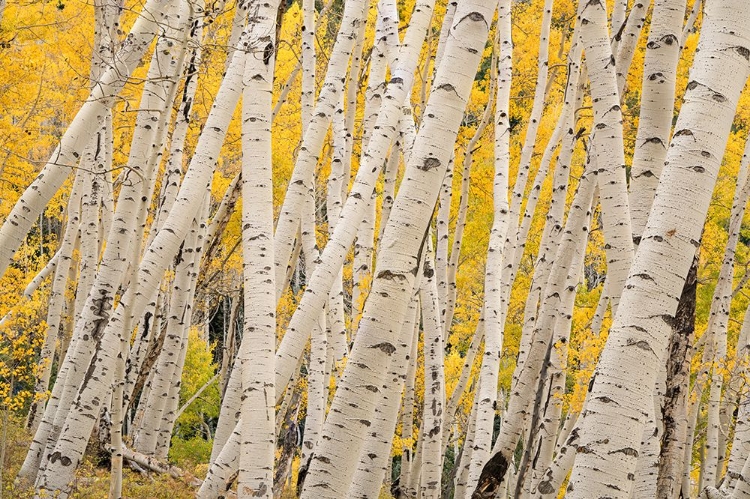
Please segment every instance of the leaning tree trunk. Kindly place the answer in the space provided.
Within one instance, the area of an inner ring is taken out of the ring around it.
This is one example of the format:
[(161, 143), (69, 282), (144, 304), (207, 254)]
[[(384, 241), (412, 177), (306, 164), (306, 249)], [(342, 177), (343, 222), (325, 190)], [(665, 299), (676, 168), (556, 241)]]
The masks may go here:
[(748, 170), (750, 159), (750, 139), (747, 143), (740, 167), (729, 221), (728, 238), (718, 279), (715, 289), (709, 319), (709, 341), (713, 341), (712, 371), (708, 402), (708, 417), (706, 431), (706, 456), (704, 462), (704, 480), (707, 486), (715, 487), (718, 479), (720, 425), (719, 417), (724, 375), (723, 365), (726, 361), (728, 327), (729, 323), (736, 247), (739, 239), (742, 221), (750, 192), (750, 176)]
[[(598, 366), (580, 422), (581, 442), (570, 482), (568, 497), (574, 499), (606, 496), (628, 498), (632, 486), (646, 404), (651, 402), (658, 367), (664, 363), (671, 329), (666, 319), (674, 316), (686, 276), (691, 266), (711, 197), (740, 93), (750, 70), (748, 58), (750, 41), (750, 6), (740, 1), (708, 3), (699, 46), (676, 128), (652, 210), (616, 316)], [(692, 201), (687, 207), (684, 202), (685, 198)], [(712, 123), (709, 131), (704, 123)]]
[(377, 401), (389, 359), (395, 350), (394, 344), (400, 331), (397, 326), (405, 314), (408, 302), (405, 298), (413, 290), (414, 271), (419, 268), (419, 259), (439, 189), (452, 149), (489, 29), (489, 24), (494, 12), (494, 2), (477, 3), (467, 1), (459, 6), (451, 37), (433, 86), (433, 90), (410, 159), (406, 174), (384, 232), (379, 258), (383, 263), (379, 265), (355, 343), (315, 452), (301, 498), (322, 497), (340, 498), (347, 489), (353, 469), (351, 456), (359, 453)]
[(4, 273), (29, 230), (50, 200), (63, 184), (69, 173), (69, 168), (74, 168), (82, 154), (83, 150), (94, 135), (115, 99), (122, 89), (132, 72), (139, 63), (170, 12), (176, 0), (149, 0), (144, 6), (120, 49), (113, 59), (113, 64), (92, 87), (91, 94), (78, 112), (61, 139), (58, 147), (33, 183), (29, 186), (15, 205), (0, 229), (0, 276)]
[(301, 301), (294, 313), (276, 353), (276, 377), (277, 397), (286, 385), (297, 362), (305, 347), (310, 329), (325, 305), (334, 280), (338, 275), (350, 247), (356, 236), (366, 208), (370, 202), (374, 186), (396, 132), (398, 122), (402, 115), (402, 106), (411, 88), (420, 50), (431, 18), (434, 1), (419, 2), (416, 8), (399, 54), (399, 62), (392, 70), (391, 79), (386, 91), (375, 128), (382, 132), (373, 135), (362, 158), (355, 182), (341, 212), (340, 218), (336, 223), (333, 236), (329, 239), (306, 289)]
[(50, 454), (46, 470), (39, 478), (38, 489), (60, 491), (62, 498), (69, 493), (73, 472), (78, 466), (93, 426), (95, 407), (105, 396), (112, 382), (113, 372), (110, 368), (119, 350), (120, 341), (125, 333), (122, 328), (128, 314), (140, 314), (145, 307), (153, 289), (157, 287), (164, 272), (184, 239), (190, 223), (200, 207), (194, 201), (196, 191), (203, 191), (210, 186), (216, 152), (222, 143), (233, 111), (239, 96), (244, 60), (244, 51), (237, 51), (218, 93), (211, 112), (204, 128), (172, 211), (164, 226), (147, 250), (139, 268), (137, 277), (139, 292), (133, 296), (125, 295), (107, 323), (100, 324), (101, 331), (98, 352), (87, 373), (86, 380), (69, 412), (54, 450)]
[[(124, 183), (104, 252), (92, 288), (82, 309), (81, 316), (75, 325), (70, 344), (62, 351), (67, 352), (58, 373), (51, 396), (19, 475), (20, 479), (27, 480), (47, 463), (42, 459), (46, 448), (51, 449), (54, 445), (65, 417), (92, 356), (95, 345), (100, 339), (117, 289), (121, 284), (127, 268), (127, 260), (135, 235), (138, 202), (143, 198), (144, 183), (152, 186), (157, 150), (149, 146), (160, 142), (157, 133), (164, 130), (166, 113), (161, 112), (166, 106), (168, 85), (163, 81), (156, 82), (155, 77), (164, 78), (162, 68), (167, 68), (166, 61), (156, 62), (162, 50), (153, 56), (149, 73), (151, 77), (144, 87), (141, 109), (136, 118), (136, 126), (128, 161), (128, 181)], [(165, 16), (171, 16), (172, 12), (165, 12)], [(155, 121), (160, 126), (152, 126)], [(171, 58), (167, 52), (166, 57)]]
[(633, 245), (627, 193), (626, 169), (624, 156), (622, 116), (615, 72), (606, 24), (606, 7), (603, 2), (596, 0), (588, 3), (583, 9), (580, 16), (582, 42), (586, 53), (586, 63), (591, 83), (590, 87), (594, 111), (593, 135), (591, 143), (599, 170), (598, 180), (601, 200), (603, 229), (606, 243), (607, 273), (609, 295), (613, 313), (616, 311), (621, 293), (633, 259)]
[(690, 379), (690, 347), (694, 336), (698, 262), (697, 253), (684, 285), (674, 320), (669, 349), (669, 358), (667, 362), (667, 374), (664, 403), (661, 408), (664, 427), (661, 439), (656, 497), (668, 499), (677, 499), (681, 486), (685, 441), (687, 430), (687, 407)]

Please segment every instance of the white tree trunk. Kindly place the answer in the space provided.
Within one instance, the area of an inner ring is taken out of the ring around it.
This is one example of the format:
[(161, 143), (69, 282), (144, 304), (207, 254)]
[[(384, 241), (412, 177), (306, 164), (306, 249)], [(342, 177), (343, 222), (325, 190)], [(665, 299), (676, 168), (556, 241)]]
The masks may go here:
[(632, 263), (633, 253), (632, 232), (628, 205), (626, 172), (623, 143), (622, 117), (618, 89), (606, 22), (606, 6), (602, 1), (588, 2), (580, 14), (582, 44), (586, 53), (586, 62), (590, 79), (594, 114), (592, 145), (599, 170), (598, 179), (601, 197), (603, 228), (605, 237), (609, 293), (613, 314), (616, 310), (620, 295)]
[[(294, 240), (305, 204), (313, 192), (311, 183), (316, 165), (331, 122), (332, 114), (336, 111), (340, 95), (343, 91), (350, 58), (360, 26), (364, 19), (365, 2), (361, 0), (346, 2), (340, 28), (329, 59), (328, 70), (309, 125), (304, 130), (302, 143), (276, 225), (275, 240), (275, 265), (277, 292), (277, 298), (281, 293), (280, 285), (284, 283), (284, 277), (294, 245)], [(279, 384), (277, 379), (276, 387), (281, 394), (285, 383)]]
[(74, 168), (85, 147), (99, 128), (108, 108), (114, 104), (114, 100), (141, 59), (168, 15), (174, 0), (149, 0), (145, 5), (113, 61), (112, 65), (92, 87), (91, 94), (78, 112), (61, 139), (60, 144), (35, 180), (24, 192), (0, 229), (0, 276), (4, 273), (11, 261), (15, 252), (23, 241), (27, 233), (49, 201), (62, 185), (69, 173), (68, 168)]
[(275, 40), (269, 33), (274, 33), (279, 2), (258, 3), (249, 19), (252, 41), (245, 65), (243, 100), (243, 227), (244, 320), (243, 341), (251, 344), (247, 357), (237, 358), (242, 372), (242, 417), (238, 485), (238, 498), (260, 497), (272, 498), (275, 443), (275, 419), (274, 354), (276, 338), (276, 292), (273, 265), (273, 190), (271, 121)]
[[(600, 361), (581, 419), (581, 444), (570, 481), (569, 498), (610, 497), (629, 497), (632, 481), (628, 476), (635, 468), (646, 403), (650, 403), (658, 366), (664, 362), (670, 329), (663, 318), (674, 316), (680, 293), (694, 255), (739, 96), (748, 74), (747, 46), (749, 42), (748, 7), (742, 2), (710, 3), (706, 10), (700, 44), (667, 158), (668, 166), (663, 173), (653, 206), (621, 303)], [(707, 122), (714, 124), (709, 131), (699, 124)], [(690, 205), (685, 207), (684, 199), (691, 199)]]
[(420, 299), (422, 310), (422, 320), (424, 331), (424, 354), (425, 358), (424, 387), (423, 429), (419, 439), (423, 441), (422, 456), (422, 472), (420, 490), (420, 497), (438, 499), (441, 493), (442, 459), (445, 448), (442, 431), (445, 403), (445, 391), (443, 327), (440, 320), (434, 265), (434, 253), (432, 249), (431, 235), (428, 235), (427, 250), (424, 257), (420, 290)]
[(305, 346), (311, 326), (324, 306), (335, 278), (339, 273), (350, 247), (356, 236), (358, 227), (373, 191), (374, 185), (395, 134), (398, 121), (403, 115), (401, 111), (403, 103), (411, 87), (421, 45), (432, 14), (433, 2), (419, 3), (410, 23), (399, 57), (399, 63), (393, 71), (375, 127), (384, 133), (375, 134), (368, 143), (367, 151), (363, 155), (354, 184), (342, 210), (340, 219), (336, 222), (333, 236), (328, 241), (300, 302), (289, 324), (276, 354), (276, 379), (277, 395), (285, 387)]
[[(402, 325), (400, 341), (395, 345), (397, 349), (390, 362), (386, 382), (382, 386), (382, 403), (376, 408), (369, 431), (372, 436), (365, 443), (359, 456), (359, 461), (348, 492), (348, 497), (359, 499), (366, 499), (379, 496), (382, 487), (383, 477), (390, 459), (390, 452), (397, 422), (402, 389), (410, 370), (408, 366), (415, 357), (419, 335), (419, 301), (418, 297), (419, 285), (412, 294), (407, 312)], [(402, 468), (410, 463), (402, 458)], [(405, 397), (405, 404), (409, 398)]]
[(711, 382), (708, 403), (708, 419), (706, 431), (706, 450), (704, 474), (704, 483), (709, 486), (716, 486), (720, 470), (718, 469), (720, 428), (719, 413), (724, 375), (722, 365), (726, 362), (727, 350), (727, 341), (734, 271), (735, 252), (739, 238), (742, 221), (750, 192), (750, 175), (748, 175), (748, 165), (750, 161), (750, 140), (748, 140), (739, 170), (730, 217), (728, 231), (728, 238), (710, 312), (709, 325), (712, 330), (709, 338), (713, 340), (713, 353)]
[[(419, 256), (427, 234), (427, 228), (472, 84), (494, 11), (494, 4), (467, 2), (459, 5), (449, 42), (411, 155), (408, 168), (385, 230), (379, 258), (383, 263), (379, 265), (357, 337), (322, 433), (301, 497), (340, 497), (348, 487), (353, 471), (351, 456), (360, 453), (363, 434), (370, 425), (373, 412), (389, 360), (394, 353), (400, 324), (407, 307), (405, 297), (412, 289)], [(456, 72), (457, 66), (465, 69)]]
[(500, 48), (497, 81), (497, 92), (495, 118), (493, 197), (493, 222), (490, 232), (485, 273), (483, 314), (484, 322), (484, 350), (478, 384), (475, 394), (477, 401), (476, 418), (469, 473), (466, 484), (466, 490), (473, 491), (483, 467), (489, 456), (492, 439), (497, 402), (496, 398), (505, 319), (501, 304), (502, 289), (502, 272), (507, 256), (503, 250), (510, 224), (508, 216), (509, 209), (508, 189), (510, 162), (510, 94), (512, 79), (512, 62), (513, 46), (511, 34), (511, 0), (503, 0), (498, 3), (498, 29), (500, 33)]
[(638, 245), (649, 214), (666, 156), (671, 130), (674, 102), (677, 64), (679, 60), (680, 50), (678, 37), (681, 30), (686, 0), (656, 0), (654, 7), (644, 63), (639, 123), (630, 177), (630, 201), (634, 244)]

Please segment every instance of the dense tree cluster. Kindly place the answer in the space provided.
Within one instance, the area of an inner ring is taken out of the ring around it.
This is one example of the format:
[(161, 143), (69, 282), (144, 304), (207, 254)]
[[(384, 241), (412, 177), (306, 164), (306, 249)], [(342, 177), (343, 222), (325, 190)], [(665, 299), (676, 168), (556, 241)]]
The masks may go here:
[(0, 0), (0, 363), (0, 497), (77, 497), (93, 467), (106, 468), (109, 499), (128, 497), (128, 468), (178, 481), (195, 497), (410, 498), (750, 498), (750, 329), (745, 212), (750, 195), (750, 92), (750, 5), (741, 0), (372, 0), (289, 1), (117, 0), (25, 4)]

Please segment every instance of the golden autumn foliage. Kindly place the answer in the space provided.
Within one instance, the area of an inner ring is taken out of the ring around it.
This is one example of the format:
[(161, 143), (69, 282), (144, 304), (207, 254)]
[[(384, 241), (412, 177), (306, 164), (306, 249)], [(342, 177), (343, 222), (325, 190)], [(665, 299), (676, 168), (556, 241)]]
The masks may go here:
[[(56, 1), (9, 2), (0, 24), (0, 220), (4, 220), (25, 187), (31, 183), (88, 93), (94, 11), (89, 1)], [(50, 279), (27, 301), (18, 297), (56, 251), (67, 219), (66, 205), (71, 186), (70, 179), (47, 207), (0, 283), (0, 317), (10, 314), (0, 328), (0, 409), (22, 418), (32, 399), (44, 332)], [(492, 218), (494, 125), (490, 122), (472, 155), (466, 224), (458, 264), (456, 309), (446, 342), (444, 366), (447, 397), (454, 391), (482, 309), (486, 254)], [(226, 298), (242, 296), (242, 219), (238, 209), (229, 220), (214, 258), (205, 262), (196, 294), (194, 317), (201, 320), (191, 330), (180, 395), (181, 404), (210, 379), (221, 364), (221, 346), (215, 318)], [(274, 209), (277, 217), (298, 152), (301, 129), (299, 43), (302, 18), (300, 1), (288, 2), (280, 27), (273, 100), (278, 109), (272, 128)], [(572, 319), (564, 411), (580, 411), (612, 318), (607, 312), (601, 333), (590, 326), (603, 286), (606, 263), (600, 213), (595, 213)], [(695, 336), (704, 334), (724, 249), (737, 173), (750, 126), (750, 89), (742, 95), (701, 241)], [(535, 90), (542, 0), (514, 1), (514, 60), (511, 102), (511, 179), (515, 179)], [(541, 185), (539, 202), (508, 306), (498, 389), (509, 393), (520, 341), (524, 311), (552, 189), (552, 174)], [(529, 173), (534, 176), (561, 109), (566, 82), (566, 59), (575, 19), (574, 2), (555, 0), (550, 45), (548, 94)], [(221, 44), (231, 27), (232, 12), (220, 13), (208, 29), (185, 153), (189, 159), (222, 78), (227, 48)], [(178, 421), (170, 457), (178, 463), (205, 464), (221, 399), (217, 383), (186, 411)], [(492, 46), (488, 41), (456, 144), (449, 229), (451, 245), (461, 202), (462, 161), (488, 100)], [(114, 106), (113, 177), (125, 166), (147, 64), (138, 67)], [(750, 215), (746, 213), (736, 256), (734, 290), (729, 328), (729, 359), (733, 359), (742, 319), (750, 300), (746, 287), (750, 258)], [(210, 186), (214, 209), (241, 168), (241, 119), (239, 108), (235, 113)], [(641, 85), (646, 39), (642, 36), (634, 56), (623, 106), (626, 162), (631, 163), (639, 121)], [(334, 138), (329, 131), (316, 171), (317, 243), (322, 249), (329, 236), (324, 206)], [(419, 437), (424, 391), (424, 351), (420, 342), (417, 369), (412, 440), (406, 441), (400, 421), (392, 447), (396, 458)], [(352, 303), (354, 251), (350, 251), (343, 273), (348, 338), (361, 318), (361, 313), (371, 284), (370, 276), (361, 281), (360, 303)], [(588, 97), (579, 113), (582, 132), (573, 156), (567, 199), (569, 205), (583, 170), (593, 114)], [(342, 3), (334, 0), (332, 10), (318, 20), (318, 83), (322, 82)], [(281, 338), (303, 294), (306, 275), (298, 270), (277, 306), (277, 341)], [(128, 475), (128, 497), (175, 497), (172, 481), (140, 484), (135, 476)], [(679, 66), (675, 117), (679, 109), (699, 35), (689, 35)], [(411, 97), (419, 118), (435, 62), (424, 51), (419, 71), (429, 79), (417, 78)], [(358, 88), (351, 179), (356, 174), (361, 143), (365, 84)], [(470, 383), (459, 405), (455, 440), (462, 444), (475, 387)], [(90, 463), (78, 473), (85, 476), (78, 498), (103, 497), (95, 486), (101, 472)], [(377, 12), (371, 7), (365, 31), (364, 58), (372, 51)], [(436, 46), (446, 2), (439, 0), (430, 33), (431, 43)], [(296, 382), (301, 395), (298, 421), (306, 417), (306, 369)], [(127, 0), (122, 31), (127, 32), (141, 1)], [(414, 0), (398, 2), (401, 27), (406, 28)], [(734, 368), (733, 360), (720, 367), (727, 381)], [(702, 369), (700, 354), (693, 356), (692, 372)], [(471, 379), (476, 379), (482, 357), (476, 356)], [(381, 224), (379, 200), (375, 225), (376, 235)], [(278, 100), (285, 85), (291, 86), (283, 102)], [(75, 298), (75, 289), (69, 289), (68, 303)], [(67, 327), (73, 320), (67, 307)], [(383, 193), (382, 178), (375, 191)], [(334, 376), (328, 391), (335, 391)]]

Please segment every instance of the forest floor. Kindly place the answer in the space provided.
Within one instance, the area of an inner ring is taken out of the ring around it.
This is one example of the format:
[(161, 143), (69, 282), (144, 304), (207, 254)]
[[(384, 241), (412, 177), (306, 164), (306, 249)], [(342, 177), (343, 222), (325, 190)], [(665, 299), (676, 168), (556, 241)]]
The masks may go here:
[[(184, 479), (176, 478), (164, 473), (140, 472), (132, 469), (126, 464), (123, 470), (123, 482), (122, 497), (128, 499), (187, 499), (195, 497), (197, 489), (191, 482), (190, 478), (204, 479), (209, 466), (204, 462), (198, 462), (189, 455), (182, 453), (181, 457), (169, 463), (186, 472)], [(0, 455), (4, 451), (0, 481), (2, 488), (0, 499), (33, 499), (33, 489), (26, 487), (19, 487), (14, 483), (14, 479), (24, 460), (32, 438), (26, 430), (16, 424), (9, 424), (5, 433), (0, 425)], [(109, 459), (103, 452), (93, 453), (90, 445), (86, 458), (76, 474), (76, 481), (71, 499), (107, 499), (109, 494), (110, 474)], [(296, 475), (299, 459), (295, 458), (292, 471), (292, 483), (286, 487), (280, 499), (296, 499)], [(384, 490), (379, 499), (393, 499)]]

